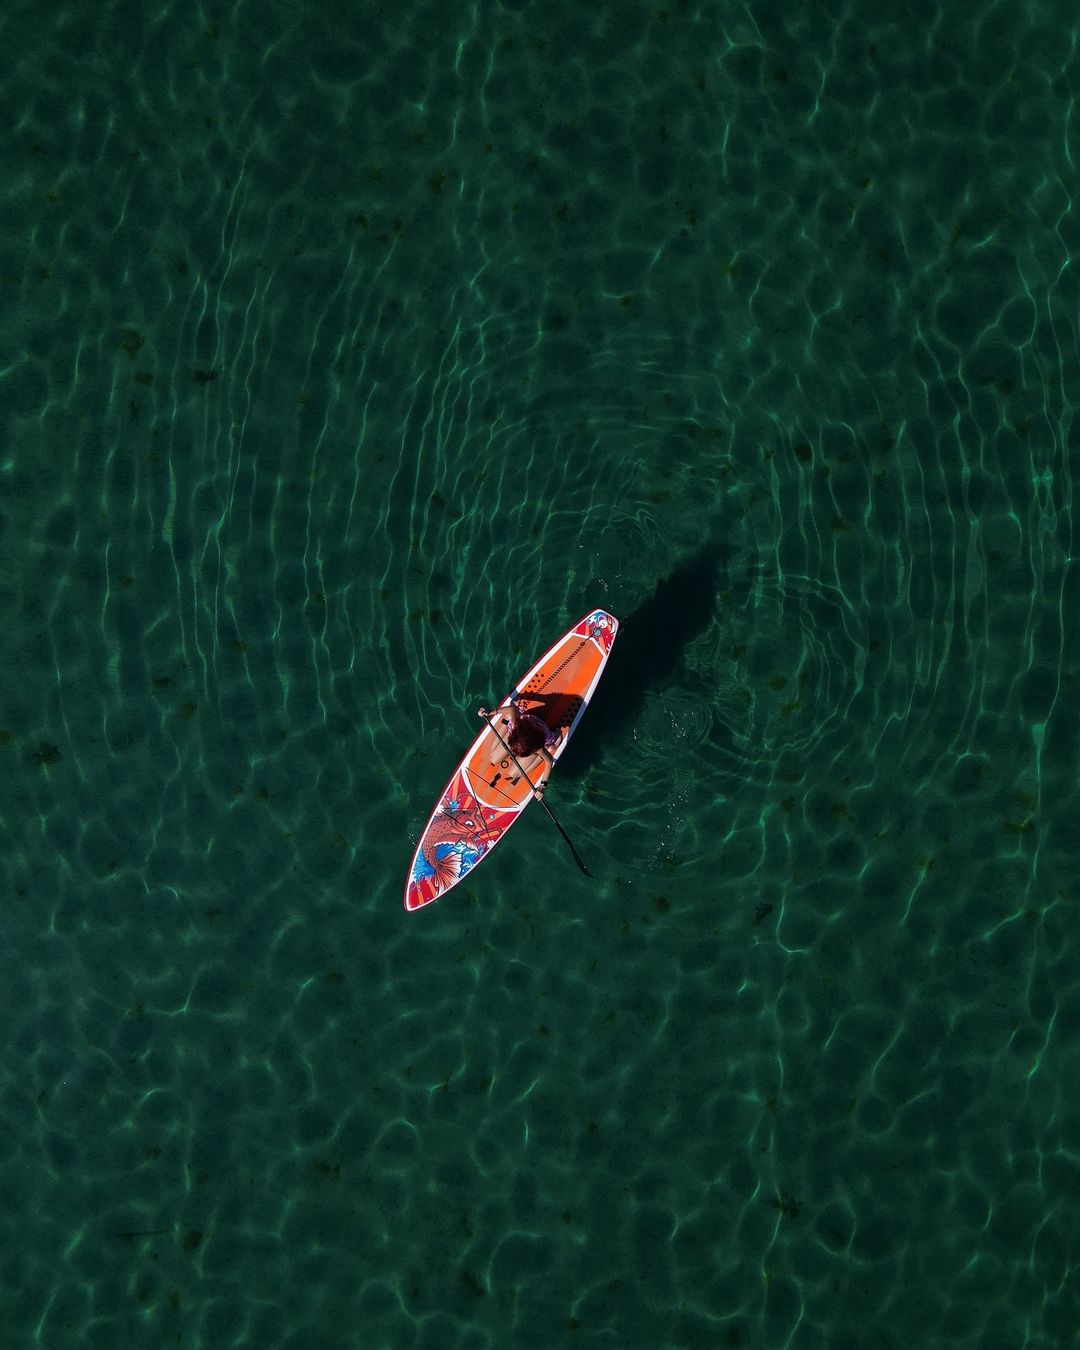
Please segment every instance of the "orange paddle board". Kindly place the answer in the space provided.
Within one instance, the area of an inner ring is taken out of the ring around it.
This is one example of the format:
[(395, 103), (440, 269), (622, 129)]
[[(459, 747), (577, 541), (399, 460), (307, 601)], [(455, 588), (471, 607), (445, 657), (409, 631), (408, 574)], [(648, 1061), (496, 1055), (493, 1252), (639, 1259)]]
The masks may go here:
[[(414, 911), (438, 899), (471, 872), (507, 833), (534, 795), (528, 779), (536, 782), (543, 768), (541, 757), (519, 758), (520, 766), (507, 754), (490, 725), (485, 726), (453, 774), (433, 811), (415, 851), (405, 890), (405, 909)], [(618, 628), (618, 619), (600, 609), (592, 611), (570, 629), (528, 670), (507, 697), (525, 700), (529, 712), (543, 719), (559, 736), (547, 749), (557, 762), (585, 711), (606, 665)]]

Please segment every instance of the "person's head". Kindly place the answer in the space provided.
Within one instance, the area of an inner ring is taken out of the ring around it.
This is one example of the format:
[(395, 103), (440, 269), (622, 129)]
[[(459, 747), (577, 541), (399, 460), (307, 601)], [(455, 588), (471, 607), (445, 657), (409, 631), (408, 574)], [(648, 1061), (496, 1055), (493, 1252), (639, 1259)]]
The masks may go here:
[(544, 746), (546, 738), (545, 730), (535, 719), (520, 721), (514, 729), (509, 743), (513, 752), (518, 755), (533, 754)]

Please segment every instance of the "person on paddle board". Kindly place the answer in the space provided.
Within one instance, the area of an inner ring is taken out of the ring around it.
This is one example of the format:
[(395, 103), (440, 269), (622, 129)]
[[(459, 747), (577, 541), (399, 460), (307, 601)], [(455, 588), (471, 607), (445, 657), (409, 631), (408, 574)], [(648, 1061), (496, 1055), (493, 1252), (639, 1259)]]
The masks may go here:
[[(490, 723), (494, 717), (500, 718), (495, 728), (517, 759), (525, 761), (537, 755), (543, 760), (543, 767), (539, 778), (533, 780), (537, 797), (542, 797), (554, 762), (549, 748), (559, 740), (560, 730), (550, 728), (543, 719), (528, 711), (523, 701), (511, 698), (492, 713), (482, 707), (478, 711), (480, 716)], [(495, 737), (490, 762), (494, 765), (506, 756), (501, 740)], [(524, 762), (522, 766), (526, 771), (530, 766)]]

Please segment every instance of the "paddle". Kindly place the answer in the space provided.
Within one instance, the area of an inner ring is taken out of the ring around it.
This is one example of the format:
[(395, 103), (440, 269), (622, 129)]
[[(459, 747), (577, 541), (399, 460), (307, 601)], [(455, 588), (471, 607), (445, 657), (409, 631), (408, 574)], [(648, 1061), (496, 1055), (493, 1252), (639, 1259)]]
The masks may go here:
[(566, 831), (562, 826), (548, 805), (543, 795), (537, 795), (535, 786), (524, 770), (521, 764), (490, 718), (495, 714), (481, 715), (488, 724), (533, 791), (535, 796), (566, 842), (577, 864), (582, 872), (591, 879), (595, 879), (584, 862)]

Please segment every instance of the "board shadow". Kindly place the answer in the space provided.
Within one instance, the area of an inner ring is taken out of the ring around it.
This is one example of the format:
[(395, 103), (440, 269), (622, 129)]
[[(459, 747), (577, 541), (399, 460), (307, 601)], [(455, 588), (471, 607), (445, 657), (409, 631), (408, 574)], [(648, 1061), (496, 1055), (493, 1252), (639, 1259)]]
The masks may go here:
[(602, 681), (559, 764), (560, 777), (579, 778), (592, 768), (642, 712), (649, 693), (677, 682), (683, 668), (686, 649), (714, 618), (721, 569), (730, 556), (729, 547), (714, 544), (703, 547), (668, 576), (660, 580), (652, 596), (622, 620)]

